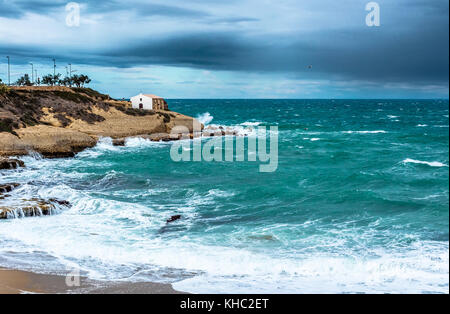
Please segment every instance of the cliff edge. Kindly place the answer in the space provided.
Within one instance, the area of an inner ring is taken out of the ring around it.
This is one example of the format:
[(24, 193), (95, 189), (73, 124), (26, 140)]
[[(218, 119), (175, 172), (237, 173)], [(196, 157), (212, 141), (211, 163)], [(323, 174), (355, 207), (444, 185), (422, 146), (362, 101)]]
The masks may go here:
[(118, 101), (89, 88), (49, 87), (12, 87), (7, 91), (0, 95), (0, 156), (26, 155), (33, 151), (40, 153), (45, 157), (68, 157), (87, 148), (95, 146), (99, 137), (110, 137), (114, 139), (120, 139), (136, 136), (148, 136), (156, 134), (169, 134), (173, 128), (180, 126), (187, 127), (192, 134), (194, 123), (199, 123), (195, 119), (172, 111), (150, 110), (139, 110), (131, 108), (131, 103), (124, 101)]

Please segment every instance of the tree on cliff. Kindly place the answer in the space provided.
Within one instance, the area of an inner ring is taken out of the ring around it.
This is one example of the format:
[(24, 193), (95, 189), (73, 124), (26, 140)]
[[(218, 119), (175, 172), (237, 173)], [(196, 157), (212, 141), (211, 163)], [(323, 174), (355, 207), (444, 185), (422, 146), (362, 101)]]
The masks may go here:
[(89, 84), (91, 81), (91, 80), (87, 75), (83, 75), (84, 74), (80, 75), (74, 75), (71, 77), (72, 83), (78, 87), (84, 87), (85, 84)]
[(71, 87), (73, 83), (73, 81), (71, 77), (65, 77), (64, 79), (60, 80), (59, 81), (59, 85), (67, 86)]
[(16, 81), (15, 85), (20, 86), (32, 86), (33, 84), (30, 80), (29, 76), (30, 75), (26, 74), (25, 75), (21, 77)]
[(50, 85), (53, 86), (60, 83), (60, 80), (61, 74), (59, 73), (55, 75), (50, 74), (46, 75), (43, 77), (42, 78), (42, 84)]

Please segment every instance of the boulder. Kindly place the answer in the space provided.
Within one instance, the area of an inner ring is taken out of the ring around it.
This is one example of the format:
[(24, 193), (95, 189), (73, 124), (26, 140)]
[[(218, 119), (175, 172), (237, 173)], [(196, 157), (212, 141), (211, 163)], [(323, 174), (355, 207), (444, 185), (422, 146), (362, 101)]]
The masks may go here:
[(0, 187), (0, 193), (5, 193), (10, 192), (19, 186), (21, 184), (15, 183), (9, 183), (7, 184), (1, 184)]
[(25, 167), (25, 165), (23, 161), (17, 159), (1, 158), (0, 156), (0, 170), (5, 169), (16, 169), (20, 167)]
[(0, 219), (9, 219), (29, 217), (33, 217), (51, 215), (57, 212), (60, 208), (60, 206), (68, 208), (70, 206), (70, 202), (53, 199), (45, 200), (41, 199), (32, 199), (28, 200), (22, 200), (20, 204), (16, 204), (5, 206), (0, 206)]
[(178, 220), (181, 219), (181, 215), (176, 215), (172, 216), (169, 220), (168, 218), (167, 223), (170, 223)]
[(116, 139), (113, 139), (112, 142), (113, 146), (125, 146), (125, 138), (120, 138)]

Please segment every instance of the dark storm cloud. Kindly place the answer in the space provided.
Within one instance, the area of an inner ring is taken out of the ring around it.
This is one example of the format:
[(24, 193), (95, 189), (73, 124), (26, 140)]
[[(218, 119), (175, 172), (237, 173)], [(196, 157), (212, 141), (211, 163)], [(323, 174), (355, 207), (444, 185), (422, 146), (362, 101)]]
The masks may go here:
[[(279, 37), (276, 41), (263, 38), (248, 37), (238, 33), (221, 33), (191, 34), (160, 40), (148, 40), (137, 43), (125, 49), (116, 49), (102, 53), (108, 62), (117, 62), (116, 66), (127, 66), (147, 64), (157, 64), (194, 67), (215, 70), (290, 72), (303, 72), (342, 75), (352, 79), (377, 80), (439, 82), (448, 82), (449, 68), (448, 28), (442, 20), (416, 28), (413, 32), (401, 33), (393, 33), (387, 28), (363, 28), (359, 30), (333, 31), (319, 33), (310, 35), (306, 38)], [(307, 69), (309, 65), (313, 65), (313, 71)]]
[[(209, 15), (202, 11), (184, 8), (170, 5), (146, 3), (138, 3), (131, 1), (115, 1), (111, 0), (101, 1), (86, 0), (84, 1), (74, 1), (85, 6), (86, 13), (112, 13), (120, 11), (131, 11), (140, 16), (154, 16), (158, 15), (162, 16), (181, 17), (205, 17)], [(28, 12), (42, 14), (47, 14), (56, 9), (63, 9), (71, 1), (65, 0), (54, 1), (40, 0), (0, 0), (0, 17), (19, 18)]]
[[(370, 28), (364, 24), (365, 13), (362, 9), (360, 26), (337, 27), (333, 28), (326, 24), (314, 31), (283, 34), (257, 34), (247, 31), (245, 27), (240, 30), (233, 29), (225, 31), (207, 31), (208, 23), (227, 23), (256, 22), (270, 25), (270, 21), (237, 16), (227, 17), (175, 5), (143, 4), (132, 6), (128, 2), (110, 1), (84, 1), (87, 11), (99, 13), (127, 11), (143, 16), (159, 15), (177, 18), (188, 17), (196, 17), (205, 24), (205, 31), (190, 31), (188, 25), (183, 32), (173, 32), (165, 34), (163, 38), (137, 36), (133, 39), (125, 39), (126, 44), (102, 49), (77, 48), (71, 51), (64, 47), (56, 48), (52, 52), (44, 45), (37, 47), (12, 46), (7, 44), (0, 44), (0, 53), (7, 53), (25, 57), (48, 57), (53, 54), (60, 59), (86, 64), (120, 67), (128, 67), (144, 65), (167, 65), (211, 70), (269, 72), (285, 72), (300, 76), (307, 72), (308, 77), (326, 78), (339, 77), (351, 80), (367, 80), (382, 83), (386, 81), (416, 83), (448, 84), (449, 68), (448, 0), (411, 0), (394, 2), (380, 1), (380, 5), (385, 9), (386, 14), (382, 16), (382, 26)], [(38, 6), (44, 1), (25, 1), (15, 1), (15, 8), (21, 8), (36, 12), (61, 6), (63, 2), (54, 2), (43, 7)], [(0, 13), (4, 16), (14, 16), (18, 12), (9, 7)], [(214, 1), (208, 1), (210, 9), (216, 5)], [(197, 0), (197, 4), (205, 2)]]
[(0, 17), (14, 18), (16, 19), (21, 17), (28, 12), (32, 13), (45, 14), (51, 13), (50, 12), (55, 9), (62, 8), (66, 5), (67, 1), (52, 1), (52, 2), (40, 0), (0, 0)]
[(86, 9), (88, 13), (109, 13), (123, 11), (132, 12), (139, 16), (153, 16), (184, 17), (204, 17), (209, 15), (203, 11), (190, 9), (176, 6), (160, 4), (144, 3), (138, 3), (131, 1), (124, 2), (122, 1), (84, 1), (87, 5)]

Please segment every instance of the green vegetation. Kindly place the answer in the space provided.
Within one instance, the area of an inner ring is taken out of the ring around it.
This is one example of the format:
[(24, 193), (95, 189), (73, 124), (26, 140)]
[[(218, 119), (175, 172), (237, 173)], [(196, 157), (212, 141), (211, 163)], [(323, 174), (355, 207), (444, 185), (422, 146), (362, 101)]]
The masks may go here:
[(59, 84), (60, 84), (61, 80), (61, 78), (60, 80), (61, 74), (59, 73), (55, 75), (50, 74), (46, 75), (43, 77), (42, 78), (42, 84), (47, 85), (53, 86)]
[(31, 112), (27, 112), (19, 119), (27, 126), (31, 126), (38, 125), (40, 122), (36, 119), (34, 118), (32, 113)]
[(20, 86), (32, 86), (33, 84), (30, 80), (29, 76), (30, 75), (26, 74), (25, 75), (19, 78), (15, 83), (15, 85)]
[(91, 81), (91, 80), (87, 75), (83, 75), (83, 74), (81, 75), (73, 75), (70, 79), (72, 80), (73, 84), (77, 86), (78, 88), (83, 87), (84, 87), (85, 84), (89, 84)]
[(60, 98), (78, 103), (91, 103), (92, 101), (92, 99), (87, 96), (78, 93), (74, 93), (65, 91), (53, 91), (53, 94)]
[(14, 128), (18, 128), (18, 124), (13, 121), (12, 119), (8, 118), (2, 118), (4, 119), (0, 119), (0, 132), (7, 132), (17, 136), (17, 134), (18, 133), (14, 132)]
[(127, 107), (121, 106), (114, 106), (117, 110), (121, 111), (124, 113), (128, 115), (135, 116), (142, 116), (155, 115), (156, 113), (155, 111), (151, 110), (144, 110)]
[(164, 117), (163, 121), (165, 122), (163, 123), (169, 123), (171, 119), (171, 115), (167, 113), (161, 112), (159, 112), (159, 115)]
[(110, 96), (105, 94), (100, 93), (90, 88), (83, 88), (85, 87), (80, 88), (74, 87), (76, 88), (72, 88), (73, 91), (79, 93), (83, 93), (89, 96), (97, 99), (108, 100), (110, 99)]
[(3, 83), (1, 79), (0, 80), (0, 95), (3, 95), (9, 92), (10, 89), (9, 88), (6, 84)]

